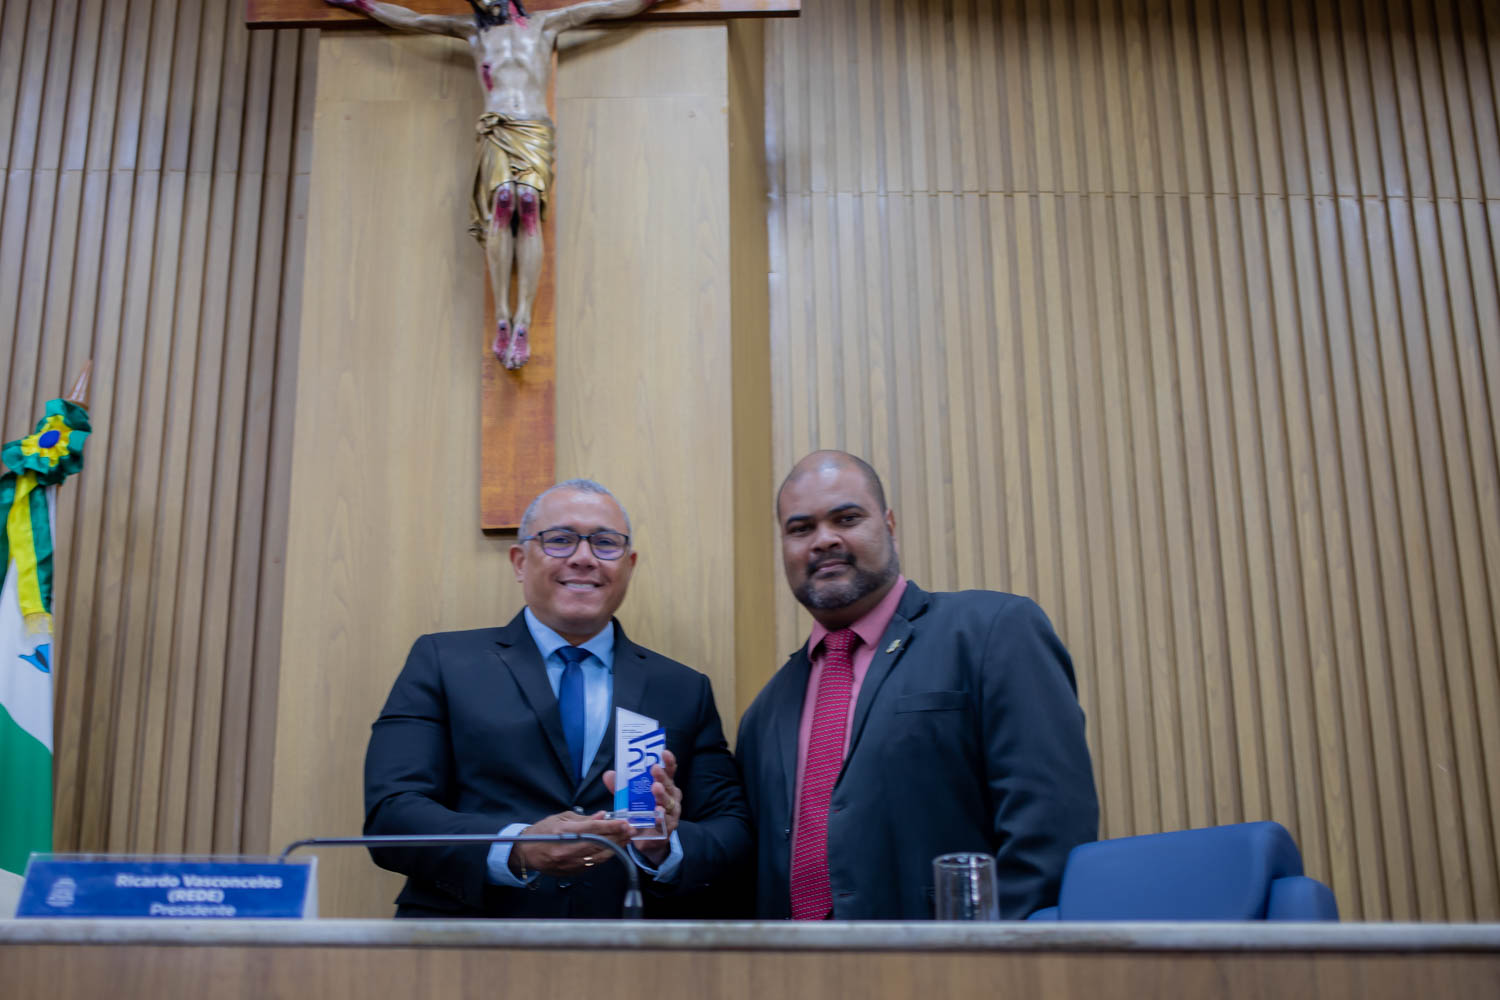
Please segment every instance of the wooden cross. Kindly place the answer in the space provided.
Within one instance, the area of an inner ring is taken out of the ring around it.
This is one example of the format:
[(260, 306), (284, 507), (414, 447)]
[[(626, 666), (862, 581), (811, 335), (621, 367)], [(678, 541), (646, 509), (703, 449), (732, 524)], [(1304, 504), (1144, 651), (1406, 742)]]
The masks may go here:
[[(555, 480), (555, 242), (553, 212), (543, 221), (544, 261), (530, 328), (531, 361), (517, 371), (506, 371), (489, 350), (489, 336), (475, 338), (482, 371), (480, 500), (481, 528), (486, 531), (516, 530), (526, 503)], [(246, 23), (253, 28), (290, 27), (380, 27), (361, 13), (337, 9), (320, 0), (247, 0)], [(795, 16), (800, 12), (801, 0), (672, 0), (650, 9), (632, 21), (679, 21), (758, 16)], [(403, 0), (403, 6), (420, 13), (468, 15), (470, 9), (463, 0)], [(575, 0), (532, 0), (526, 7), (538, 12), (564, 6)], [(494, 296), (486, 279), (486, 332), (494, 329)], [(482, 260), (476, 270), (484, 275)]]

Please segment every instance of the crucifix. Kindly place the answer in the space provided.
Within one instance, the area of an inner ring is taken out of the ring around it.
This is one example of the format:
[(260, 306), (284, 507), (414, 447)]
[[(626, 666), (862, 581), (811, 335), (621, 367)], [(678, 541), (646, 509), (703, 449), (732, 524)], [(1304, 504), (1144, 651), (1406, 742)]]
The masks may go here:
[(603, 19), (719, 19), (740, 16), (797, 15), (801, 0), (668, 0), (654, 9), (655, 0), (465, 0), (470, 11), (461, 14), (461, 0), (410, 0), (410, 7), (370, 0), (248, 0), (247, 21), (252, 27), (314, 26), (339, 21), (375, 21), (400, 30), (434, 33), (464, 39), (469, 45), (485, 104), (478, 123), (468, 228), (484, 250), (488, 308), (482, 381), (481, 527), (486, 531), (514, 529), (527, 499), (551, 483), (554, 476), (554, 275), (552, 227), (547, 209), (552, 196), (553, 124), (551, 111), (556, 39), (562, 31)]

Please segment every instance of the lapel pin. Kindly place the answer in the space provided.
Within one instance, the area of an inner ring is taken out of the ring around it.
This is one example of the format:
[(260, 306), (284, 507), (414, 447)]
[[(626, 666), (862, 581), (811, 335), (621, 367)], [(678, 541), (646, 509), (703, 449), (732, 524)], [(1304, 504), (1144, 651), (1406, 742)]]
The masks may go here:
[(888, 654), (893, 653), (899, 649), (902, 640), (896, 639), (889, 644), (885, 651)]

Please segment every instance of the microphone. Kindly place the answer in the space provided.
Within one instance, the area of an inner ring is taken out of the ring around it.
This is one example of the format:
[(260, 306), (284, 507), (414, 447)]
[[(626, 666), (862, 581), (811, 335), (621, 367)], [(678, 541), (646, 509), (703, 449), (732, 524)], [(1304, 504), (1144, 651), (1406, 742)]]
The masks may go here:
[(636, 865), (623, 848), (606, 838), (592, 834), (523, 834), (507, 836), (498, 834), (410, 835), (384, 835), (349, 837), (315, 837), (294, 841), (282, 850), (277, 860), (284, 862), (293, 851), (303, 847), (355, 846), (363, 847), (418, 846), (447, 846), (471, 844), (518, 843), (559, 843), (587, 841), (610, 850), (626, 869), (627, 887), (623, 902), (623, 919), (642, 919), (643, 902)]

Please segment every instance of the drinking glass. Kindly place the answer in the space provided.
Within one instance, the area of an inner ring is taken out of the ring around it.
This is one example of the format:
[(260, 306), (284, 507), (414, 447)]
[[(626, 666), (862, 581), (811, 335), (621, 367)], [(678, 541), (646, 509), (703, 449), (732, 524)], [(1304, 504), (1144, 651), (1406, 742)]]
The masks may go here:
[(983, 853), (953, 853), (939, 856), (933, 860), (935, 891), (935, 915), (937, 920), (992, 921), (998, 919), (994, 856)]

